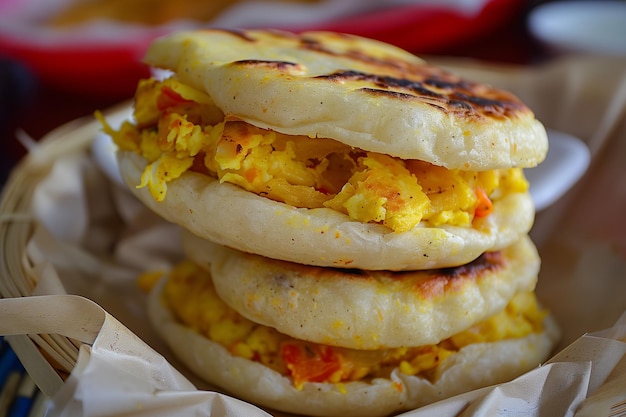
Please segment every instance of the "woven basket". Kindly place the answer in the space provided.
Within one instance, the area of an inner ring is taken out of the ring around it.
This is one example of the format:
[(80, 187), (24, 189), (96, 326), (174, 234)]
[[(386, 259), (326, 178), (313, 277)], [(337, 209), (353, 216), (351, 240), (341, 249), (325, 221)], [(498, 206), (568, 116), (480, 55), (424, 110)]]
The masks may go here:
[[(31, 296), (39, 280), (41, 273), (29, 257), (26, 248), (36, 223), (32, 210), (33, 193), (38, 183), (48, 175), (54, 162), (59, 156), (74, 152), (86, 152), (99, 128), (99, 123), (92, 117), (86, 117), (66, 124), (54, 130), (45, 136), (13, 170), (2, 192), (0, 204), (0, 237), (2, 250), (0, 252), (0, 297), (7, 298)], [(56, 334), (40, 334), (36, 335), (6, 337), (26, 369), (40, 389), (48, 396), (54, 395), (76, 364), (80, 342)], [(116, 107), (111, 112), (117, 111)]]

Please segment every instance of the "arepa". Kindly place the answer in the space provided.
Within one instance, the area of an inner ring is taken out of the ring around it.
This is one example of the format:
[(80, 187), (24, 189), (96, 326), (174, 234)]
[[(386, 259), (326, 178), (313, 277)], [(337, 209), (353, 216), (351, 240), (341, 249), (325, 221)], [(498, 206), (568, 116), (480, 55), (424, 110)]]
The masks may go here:
[(528, 237), (501, 251), (485, 253), (473, 262), (457, 267), (404, 272), (374, 271), (317, 267), (275, 260), (230, 249), (185, 233), (183, 237), (183, 246), (186, 257), (210, 272), (217, 292), (222, 300), (241, 315), (254, 322), (270, 327), (295, 338), (335, 346), (357, 349), (376, 349), (417, 346), (433, 344), (470, 327), (502, 310), (516, 293), (534, 290), (540, 263), (536, 249)]

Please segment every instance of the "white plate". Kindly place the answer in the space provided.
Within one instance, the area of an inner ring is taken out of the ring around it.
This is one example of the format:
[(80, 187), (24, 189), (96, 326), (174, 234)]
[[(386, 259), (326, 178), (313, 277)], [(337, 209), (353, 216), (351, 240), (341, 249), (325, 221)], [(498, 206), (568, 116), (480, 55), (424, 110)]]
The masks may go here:
[(542, 210), (554, 203), (560, 198), (577, 182), (587, 169), (590, 161), (590, 154), (588, 148), (580, 139), (562, 132), (548, 129), (549, 145), (549, 150), (544, 162), (534, 168), (524, 170), (525, 174), (530, 183), (530, 191), (537, 211)]
[(626, 1), (564, 1), (546, 4), (538, 7), (530, 13), (528, 21), (528, 28), (535, 38), (554, 48), (557, 52), (572, 52), (597, 53), (626, 55)]
[[(544, 162), (535, 168), (525, 170), (525, 174), (530, 183), (530, 192), (537, 210), (542, 210), (555, 202), (574, 185), (587, 169), (590, 158), (588, 147), (579, 139), (567, 134), (552, 130), (548, 130), (550, 149)], [(92, 151), (95, 161), (108, 177), (119, 184), (124, 185), (119, 172), (115, 155), (116, 148), (109, 136), (102, 132), (98, 132), (92, 144)], [(113, 128), (117, 128), (126, 120), (130, 120), (131, 110), (117, 112), (106, 119)]]

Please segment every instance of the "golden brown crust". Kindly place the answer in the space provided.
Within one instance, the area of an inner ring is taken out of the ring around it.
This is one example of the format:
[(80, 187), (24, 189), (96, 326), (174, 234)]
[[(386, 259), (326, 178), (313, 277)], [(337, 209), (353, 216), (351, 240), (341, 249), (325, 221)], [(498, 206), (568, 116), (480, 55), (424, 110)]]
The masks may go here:
[(422, 65), (409, 68), (402, 71), (396, 76), (384, 76), (353, 71), (345, 71), (316, 77), (339, 83), (352, 82), (362, 82), (375, 85), (375, 88), (362, 86), (361, 91), (373, 96), (384, 95), (409, 102), (413, 100), (421, 101), (445, 113), (452, 113), (458, 118), (477, 121), (488, 118), (501, 119), (516, 119), (525, 117), (532, 113), (530, 109), (511, 93), (481, 84), (468, 81), (433, 66)]
[[(286, 33), (274, 32), (275, 37), (288, 37), (298, 44), (294, 47), (326, 55), (335, 58), (339, 57), (348, 58), (368, 66), (371, 72), (366, 72), (351, 70), (342, 70), (327, 74), (318, 75), (314, 78), (327, 80), (339, 84), (350, 82), (362, 82), (374, 87), (362, 87), (361, 90), (372, 95), (386, 95), (401, 99), (423, 101), (446, 113), (454, 113), (457, 117), (470, 119), (493, 118), (519, 118), (532, 113), (530, 109), (514, 95), (509, 92), (483, 84), (469, 81), (434, 66), (419, 62), (409, 62), (398, 58), (369, 54), (354, 37), (343, 34), (334, 34), (340, 41), (352, 46), (338, 51), (324, 45), (325, 36), (319, 33), (304, 34), (297, 36)], [(304, 66), (296, 62), (253, 59), (234, 61), (231, 66), (241, 66), (249, 68), (267, 68), (285, 75), (302, 73), (306, 70)], [(260, 40), (254, 37), (254, 32), (236, 31), (228, 31), (251, 43), (262, 45)]]

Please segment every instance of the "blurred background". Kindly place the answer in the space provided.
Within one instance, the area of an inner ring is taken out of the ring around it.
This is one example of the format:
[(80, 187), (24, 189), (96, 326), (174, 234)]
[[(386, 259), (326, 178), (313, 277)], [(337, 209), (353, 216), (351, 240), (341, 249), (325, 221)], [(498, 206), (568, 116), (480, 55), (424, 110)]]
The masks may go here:
[[(138, 79), (149, 75), (149, 69), (140, 61), (150, 39), (173, 30), (194, 27), (271, 27), (295, 31), (314, 30), (330, 30), (356, 34), (386, 41), (422, 56), (448, 56), (517, 65), (536, 65), (563, 53), (624, 53), (626, 42), (624, 31), (626, 1), (592, 1), (470, 0), (293, 0), (255, 1), (233, 0), (212, 1), (202, 0), (0, 0), (0, 131), (1, 161), (0, 184), (6, 180), (11, 168), (27, 152), (15, 136), (38, 139), (54, 128), (66, 122), (131, 98)], [(594, 34), (603, 37), (604, 44), (592, 43)], [(599, 22), (588, 20), (595, 13), (601, 14)]]
[[(0, 191), (11, 170), (27, 152), (29, 141), (36, 142), (53, 129), (67, 122), (131, 99), (138, 79), (149, 75), (150, 69), (140, 61), (150, 41), (160, 35), (183, 28), (219, 27), (226, 28), (278, 28), (297, 32), (309, 30), (329, 30), (355, 34), (385, 41), (429, 59), (449, 57), (514, 66), (537, 66), (573, 54), (626, 55), (626, 0), (268, 0), (264, 1), (242, 0), (0, 0)], [(615, 171), (604, 182), (609, 191), (595, 190), (597, 198), (588, 198), (593, 207), (584, 212), (586, 219), (615, 187)], [(624, 234), (610, 220), (607, 216), (605, 228), (623, 242)], [(10, 351), (0, 340), (0, 365), (4, 364)], [(3, 415), (3, 376), (0, 367), (0, 416)], [(559, 275), (571, 262), (568, 258), (564, 264), (555, 263)], [(616, 163), (621, 171), (624, 165), (621, 159)], [(600, 273), (608, 268), (605, 261)], [(562, 287), (556, 286), (561, 297)], [(618, 203), (616, 210), (624, 210)]]

